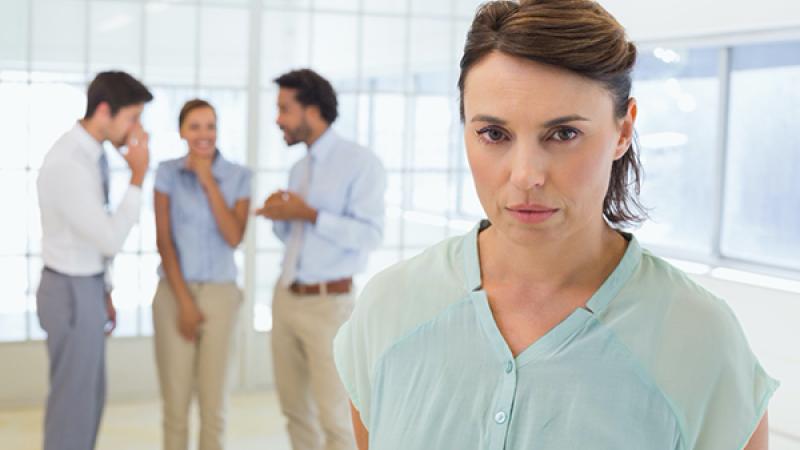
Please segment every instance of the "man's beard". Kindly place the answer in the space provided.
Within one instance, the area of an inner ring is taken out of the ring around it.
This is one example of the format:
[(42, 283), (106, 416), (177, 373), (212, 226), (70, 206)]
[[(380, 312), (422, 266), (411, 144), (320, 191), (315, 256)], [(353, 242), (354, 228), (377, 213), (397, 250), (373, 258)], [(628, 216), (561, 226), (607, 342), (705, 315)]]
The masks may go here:
[(282, 129), (284, 132), (284, 137), (286, 142), (288, 146), (292, 146), (308, 139), (311, 134), (311, 130), (310, 127), (304, 118), (299, 125), (294, 129)]

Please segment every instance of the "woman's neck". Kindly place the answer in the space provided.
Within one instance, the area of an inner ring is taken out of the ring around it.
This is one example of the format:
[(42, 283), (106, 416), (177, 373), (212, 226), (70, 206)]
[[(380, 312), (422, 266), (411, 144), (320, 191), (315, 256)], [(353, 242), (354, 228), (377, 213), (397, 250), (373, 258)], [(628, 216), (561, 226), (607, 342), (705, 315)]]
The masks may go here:
[(553, 239), (549, 238), (523, 244), (514, 241), (496, 227), (490, 227), (479, 235), (479, 244), (482, 281), (486, 284), (512, 286), (535, 286), (536, 290), (555, 292), (565, 288), (595, 287), (611, 273), (623, 256), (627, 245), (626, 239), (604, 222), (593, 229), (581, 229), (574, 233)]

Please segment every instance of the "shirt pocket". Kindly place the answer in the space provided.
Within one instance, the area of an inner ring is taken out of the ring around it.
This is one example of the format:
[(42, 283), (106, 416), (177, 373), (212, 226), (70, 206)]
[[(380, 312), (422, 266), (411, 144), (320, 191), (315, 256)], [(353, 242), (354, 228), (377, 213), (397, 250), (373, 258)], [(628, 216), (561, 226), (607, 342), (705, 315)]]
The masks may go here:
[(214, 218), (207, 198), (205, 194), (199, 186), (192, 186), (182, 183), (179, 187), (175, 189), (175, 193), (170, 200), (172, 205), (171, 209), (173, 225), (173, 231), (176, 233), (188, 233), (206, 231), (215, 228)]
[(340, 173), (337, 177), (326, 177), (315, 180), (312, 185), (307, 199), (307, 203), (314, 208), (338, 215), (344, 214), (349, 202), (349, 187), (352, 180), (342, 177)]

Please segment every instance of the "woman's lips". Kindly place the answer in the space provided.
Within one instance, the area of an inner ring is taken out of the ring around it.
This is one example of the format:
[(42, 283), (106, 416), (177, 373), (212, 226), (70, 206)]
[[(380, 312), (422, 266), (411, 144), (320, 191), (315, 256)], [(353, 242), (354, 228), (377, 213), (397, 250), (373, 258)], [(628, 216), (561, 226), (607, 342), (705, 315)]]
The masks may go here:
[(522, 204), (506, 207), (506, 209), (513, 218), (523, 223), (530, 224), (542, 223), (547, 220), (560, 210), (559, 209), (535, 204)]

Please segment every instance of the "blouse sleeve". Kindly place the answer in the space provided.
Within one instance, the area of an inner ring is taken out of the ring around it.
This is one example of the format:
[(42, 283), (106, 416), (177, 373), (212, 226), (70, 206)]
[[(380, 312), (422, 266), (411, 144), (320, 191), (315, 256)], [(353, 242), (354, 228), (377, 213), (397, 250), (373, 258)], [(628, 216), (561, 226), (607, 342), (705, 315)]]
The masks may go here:
[(339, 376), (354, 406), (359, 412), (365, 425), (367, 426), (372, 386), (370, 372), (372, 365), (370, 361), (373, 352), (370, 348), (370, 343), (374, 344), (376, 337), (370, 339), (366, 317), (367, 304), (371, 303), (370, 298), (375, 290), (368, 284), (356, 303), (356, 307), (350, 318), (340, 329), (334, 341), (334, 358)]
[(154, 185), (155, 191), (170, 195), (172, 194), (172, 190), (175, 179), (174, 173), (167, 162), (163, 162), (158, 165), (156, 171)]
[(249, 199), (251, 196), (251, 187), (252, 171), (248, 168), (242, 167), (240, 171), (240, 177), (238, 185), (236, 191), (236, 200)]
[(768, 403), (779, 383), (767, 374), (750, 348), (738, 321), (727, 305), (720, 301), (722, 308), (720, 323), (721, 332), (708, 344), (717, 347), (718, 357), (713, 359), (714, 364), (706, 369), (709, 373), (705, 378), (709, 384), (706, 390), (707, 395), (701, 398), (695, 406), (699, 427), (694, 435), (695, 441), (692, 449), (744, 449), (767, 410)]
[[(696, 317), (685, 317), (677, 323), (694, 325), (675, 330), (679, 335), (692, 337), (691, 341), (679, 338), (683, 350), (673, 349), (671, 361), (662, 361), (664, 372), (661, 377), (682, 422), (684, 448), (695, 450), (739, 450), (744, 448), (767, 410), (769, 400), (780, 384), (765, 372), (749, 345), (742, 329), (734, 314), (725, 302), (713, 297), (706, 303), (707, 307), (689, 312)], [(675, 372), (669, 377), (670, 368), (687, 373), (680, 376)], [(664, 342), (665, 346), (675, 345)]]

